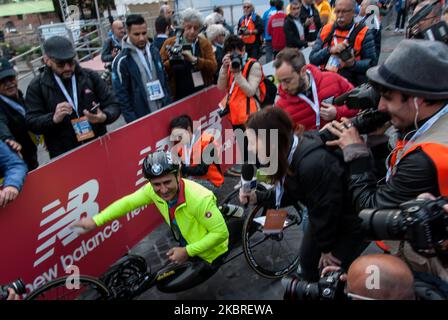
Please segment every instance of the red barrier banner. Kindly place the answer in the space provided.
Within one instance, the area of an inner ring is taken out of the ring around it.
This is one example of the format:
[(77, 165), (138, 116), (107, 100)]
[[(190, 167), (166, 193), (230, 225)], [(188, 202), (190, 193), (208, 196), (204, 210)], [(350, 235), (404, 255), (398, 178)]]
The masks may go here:
[[(73, 151), (46, 165), (39, 168), (28, 175), (23, 190), (16, 201), (0, 209), (0, 233), (2, 237), (0, 244), (2, 260), (0, 264), (0, 283), (7, 283), (17, 278), (23, 278), (29, 291), (34, 289), (55, 278), (66, 275), (67, 267), (71, 265), (77, 266), (81, 274), (98, 276), (127, 251), (162, 222), (162, 218), (153, 205), (136, 209), (120, 219), (112, 222), (85, 235), (81, 236), (67, 227), (73, 222), (85, 216), (93, 216), (117, 199), (135, 191), (146, 183), (141, 168), (142, 161), (149, 152), (167, 147), (169, 143), (168, 125), (171, 119), (182, 114), (189, 114), (194, 121), (200, 121), (202, 130), (209, 129), (219, 135), (226, 129), (230, 129), (230, 123), (226, 120), (221, 120), (217, 113), (217, 107), (224, 94), (213, 87), (176, 103), (155, 113), (123, 127)], [(226, 136), (222, 139), (223, 151), (233, 153), (233, 137), (226, 132)], [(224, 169), (229, 165), (223, 164)]]

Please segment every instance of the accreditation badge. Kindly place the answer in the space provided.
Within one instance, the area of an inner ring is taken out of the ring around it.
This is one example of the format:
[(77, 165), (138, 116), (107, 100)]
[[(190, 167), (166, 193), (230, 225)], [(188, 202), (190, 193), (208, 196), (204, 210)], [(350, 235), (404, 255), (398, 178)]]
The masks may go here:
[(165, 95), (163, 89), (161, 85), (160, 80), (154, 80), (156, 81), (151, 81), (145, 84), (148, 91), (149, 96), (151, 101), (159, 100), (165, 97)]
[(192, 76), (195, 89), (196, 88), (202, 86), (204, 86), (204, 81), (202, 75), (200, 71), (192, 73)]
[(340, 66), (340, 61), (338, 57), (334, 55), (331, 55), (325, 67), (325, 70), (332, 72), (333, 72), (337, 73), (341, 65)]
[(88, 121), (86, 116), (83, 116), (83, 117), (71, 120), (72, 125), (76, 135), (78, 142), (80, 142), (95, 137), (95, 134), (89, 122)]

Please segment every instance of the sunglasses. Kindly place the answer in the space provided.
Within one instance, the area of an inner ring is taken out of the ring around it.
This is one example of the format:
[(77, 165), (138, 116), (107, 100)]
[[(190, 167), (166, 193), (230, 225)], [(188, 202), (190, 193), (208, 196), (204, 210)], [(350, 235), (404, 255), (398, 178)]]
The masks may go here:
[(64, 68), (66, 64), (69, 64), (69, 66), (73, 66), (75, 62), (75, 59), (73, 58), (69, 59), (63, 60), (52, 59), (54, 63), (55, 63), (58, 68)]

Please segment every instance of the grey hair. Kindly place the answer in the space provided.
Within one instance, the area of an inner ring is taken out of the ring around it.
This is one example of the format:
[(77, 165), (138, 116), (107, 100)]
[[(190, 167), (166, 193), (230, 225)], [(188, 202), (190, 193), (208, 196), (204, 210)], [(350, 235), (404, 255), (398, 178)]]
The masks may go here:
[(203, 25), (203, 21), (201, 13), (197, 10), (192, 8), (188, 8), (181, 12), (181, 24), (183, 24), (186, 22), (198, 22), (201, 27)]
[(219, 36), (223, 34), (226, 36), (228, 35), (228, 30), (221, 24), (212, 24), (211, 26), (210, 24), (206, 30), (206, 34), (209, 41), (212, 42)]
[(224, 17), (218, 13), (214, 12), (210, 14), (204, 19), (204, 25), (209, 26), (215, 24), (223, 24), (224, 22)]
[(170, 8), (170, 6), (166, 4), (165, 4), (161, 6), (160, 9), (159, 14), (161, 15), (165, 15), (166, 10)]

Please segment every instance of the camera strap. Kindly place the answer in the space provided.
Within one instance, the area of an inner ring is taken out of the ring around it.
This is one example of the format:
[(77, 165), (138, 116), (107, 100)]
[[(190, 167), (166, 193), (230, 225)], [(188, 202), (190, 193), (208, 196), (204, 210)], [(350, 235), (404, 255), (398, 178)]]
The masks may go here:
[[(426, 132), (442, 117), (447, 114), (448, 114), (448, 104), (447, 104), (432, 117), (421, 126), (405, 144), (402, 149), (402, 154), (406, 153), (407, 148), (411, 146), (416, 140)], [(386, 177), (386, 181), (389, 181), (394, 169), (399, 163), (401, 159), (401, 157), (397, 157), (397, 159), (395, 163), (391, 166), (389, 166)]]
[(314, 78), (309, 70), (306, 71), (310, 79), (313, 97), (314, 102), (313, 100), (312, 102), (308, 97), (301, 93), (299, 95), (298, 93), (298, 97), (304, 100), (312, 108), (316, 115), (316, 128), (319, 129), (320, 127), (320, 113), (318, 97), (316, 84)]
[[(284, 192), (284, 187), (285, 177), (281, 178), (281, 182), (277, 182), (275, 186), (276, 205), (276, 209), (279, 209), (281, 204), (281, 200), (283, 196)], [(293, 158), (293, 156), (297, 148), (299, 140), (297, 136), (293, 134), (293, 143), (291, 147), (290, 151), (288, 155), (288, 164), (291, 165)]]
[(78, 118), (80, 117), (78, 111), (78, 102), (77, 87), (75, 74), (72, 75), (71, 80), (72, 88), (73, 100), (72, 98), (65, 87), (60, 77), (53, 73), (56, 82), (67, 100), (72, 106), (72, 107), (76, 113)]
[[(355, 25), (354, 23), (350, 30), (346, 37), (345, 37), (344, 41), (346, 40), (350, 43), (349, 39), (355, 27)], [(337, 37), (335, 34), (333, 37), (334, 45), (337, 45), (338, 44)]]

